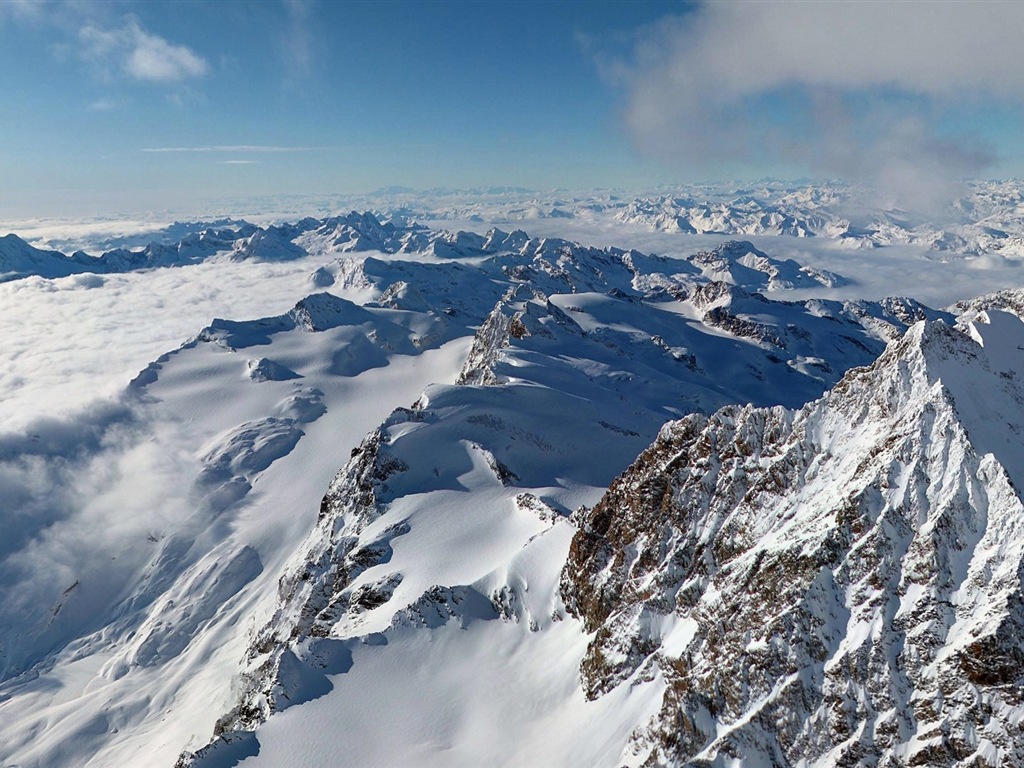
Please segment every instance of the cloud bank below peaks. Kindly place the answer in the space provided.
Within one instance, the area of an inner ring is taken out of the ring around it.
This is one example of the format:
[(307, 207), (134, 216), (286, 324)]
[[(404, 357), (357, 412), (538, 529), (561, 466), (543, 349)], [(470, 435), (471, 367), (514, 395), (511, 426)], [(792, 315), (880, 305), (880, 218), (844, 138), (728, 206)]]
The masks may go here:
[(871, 182), (903, 198), (933, 194), (928, 188), (982, 172), (996, 159), (980, 138), (951, 129), (953, 114), (991, 104), (1013, 107), (1024, 104), (1024, 81), (1017, 75), (1024, 65), (1024, 51), (1015, 40), (1024, 23), (1024, 5), (1005, 3), (891, 3), (707, 2), (680, 16), (667, 18), (641, 31), (630, 58), (601, 61), (604, 71), (623, 92), (625, 124), (640, 150), (686, 168), (714, 174), (757, 171), (770, 172), (780, 167)]

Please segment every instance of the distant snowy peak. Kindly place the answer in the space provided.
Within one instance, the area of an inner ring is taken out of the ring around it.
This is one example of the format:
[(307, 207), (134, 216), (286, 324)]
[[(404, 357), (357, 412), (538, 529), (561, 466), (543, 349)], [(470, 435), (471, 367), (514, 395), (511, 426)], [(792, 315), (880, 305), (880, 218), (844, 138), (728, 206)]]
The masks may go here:
[(898, 244), (920, 245), (934, 251), (974, 256), (993, 251), (1017, 259), (1024, 253), (1024, 191), (1020, 182), (971, 182), (961, 197), (951, 201), (948, 210), (929, 216), (878, 205), (876, 192), (848, 185), (831, 183), (800, 185), (775, 183), (743, 189), (730, 185), (706, 185), (682, 189), (675, 194), (639, 198), (627, 203), (604, 207), (603, 211), (621, 221), (640, 224), (662, 231), (699, 234), (760, 235), (830, 238), (852, 248), (872, 248)]
[(330, 253), (342, 253), (364, 251), (380, 251), (388, 253), (395, 253), (402, 249), (409, 241), (416, 241), (414, 228), (398, 227), (390, 222), (382, 222), (371, 212), (359, 213), (354, 211), (349, 214), (331, 217), (314, 223), (309, 230), (297, 238), (296, 243), (309, 252)]
[(604, 290), (610, 287), (647, 296), (680, 290), (686, 286), (711, 281), (726, 281), (753, 291), (778, 291), (805, 288), (832, 288), (848, 284), (847, 279), (835, 273), (804, 266), (791, 259), (776, 260), (746, 241), (729, 241), (708, 252), (700, 252), (684, 259), (670, 259), (612, 247), (596, 248), (559, 238), (531, 238), (522, 229), (507, 233), (499, 229), (491, 229), (484, 235), (461, 231), (456, 233), (424, 231), (417, 233), (418, 242), (408, 238), (401, 240), (400, 252), (406, 252), (414, 245), (425, 253), (444, 259), (487, 258), (507, 276), (548, 293), (565, 291)]
[(727, 766), (738, 757), (751, 764), (1010, 765), (1024, 761), (1017, 730), (1024, 659), (1024, 549), (1021, 436), (1024, 432), (1024, 323), (1006, 312), (984, 312), (962, 332), (942, 322), (919, 322), (869, 367), (852, 370), (827, 396), (797, 412), (736, 406), (671, 423), (580, 523), (561, 582), (566, 604), (595, 634), (581, 668), (587, 695), (597, 698), (621, 683), (662, 676), (667, 686), (660, 715), (634, 733), (634, 743), (650, 764)]
[[(295, 239), (308, 253), (325, 254), (376, 251), (388, 254), (424, 254), (444, 260), (480, 258), (502, 254), (516, 254), (526, 256), (549, 255), (567, 250), (581, 251), (585, 248), (579, 244), (557, 238), (536, 239), (519, 229), (509, 233), (493, 227), (483, 234), (465, 231), (432, 230), (414, 223), (398, 225), (390, 221), (382, 222), (372, 213), (352, 213), (343, 216), (326, 219)], [(603, 249), (611, 252), (618, 249)], [(600, 249), (588, 249), (594, 252)]]
[[(242, 223), (236, 227), (192, 231), (175, 244), (152, 243), (141, 250), (116, 249), (95, 257), (78, 251), (69, 258), (55, 251), (39, 251), (12, 234), (0, 241), (0, 281), (32, 276), (62, 277), (78, 273), (118, 273), (150, 268), (182, 266), (212, 259), (270, 261), (286, 261), (305, 257), (371, 253), (426, 256), (439, 262), (485, 260), (496, 277), (527, 283), (546, 294), (613, 289), (650, 297), (683, 293), (687, 286), (710, 281), (727, 281), (755, 291), (778, 291), (800, 288), (833, 288), (847, 283), (843, 277), (786, 260), (777, 260), (745, 241), (732, 241), (684, 259), (670, 259), (612, 247), (598, 248), (559, 238), (532, 238), (522, 230), (507, 232), (494, 227), (484, 233), (432, 230), (414, 223), (383, 221), (371, 212), (354, 212), (321, 220), (306, 218), (295, 223), (263, 227)], [(310, 280), (321, 289), (338, 283), (342, 287), (368, 287), (374, 280), (356, 286), (356, 275), (341, 275), (347, 269), (339, 262), (318, 267)]]
[[(333, 244), (349, 244), (339, 249), (387, 250), (385, 233), (397, 231), (395, 227), (381, 224), (372, 214), (353, 214), (349, 216), (322, 221), (310, 218), (303, 219), (296, 223), (261, 227), (243, 221), (233, 222), (231, 226), (180, 225), (167, 228), (167, 232), (182, 232), (180, 239), (171, 242), (155, 241), (140, 249), (116, 248), (95, 256), (79, 251), (70, 256), (54, 251), (43, 251), (33, 248), (16, 236), (10, 235), (0, 241), (0, 281), (19, 279), (31, 275), (53, 278), (82, 273), (107, 274), (162, 267), (174, 267), (216, 259), (268, 261), (284, 261), (303, 257), (308, 254), (302, 243), (310, 240), (328, 252), (333, 245), (323, 243), (328, 233), (333, 233)], [(307, 235), (311, 231), (320, 233), (319, 239)]]
[(42, 250), (33, 247), (16, 235), (9, 234), (0, 238), (0, 282), (18, 279), (31, 275), (37, 275), (50, 278), (63, 277), (80, 271), (80, 259), (73, 257), (69, 259), (59, 252)]
[(430, 253), (440, 258), (455, 258), (491, 255), (503, 252), (521, 252), (532, 240), (522, 229), (508, 233), (493, 227), (483, 235), (462, 231), (454, 233), (442, 232), (437, 235), (426, 249)]
[(800, 237), (813, 237), (822, 222), (808, 222), (750, 200), (740, 201), (732, 205), (725, 203), (712, 204), (674, 198), (653, 201), (640, 201), (630, 204), (615, 217), (623, 221), (643, 223), (663, 231), (697, 234), (785, 235)]
[[(1024, 183), (1017, 181), (969, 181), (946, 209), (927, 215), (894, 207), (880, 192), (840, 182), (758, 180), (660, 188), (652, 193), (598, 190), (573, 193), (557, 190), (546, 193), (515, 189), (402, 191), (386, 190), (363, 198), (334, 199), (331, 203), (351, 212), (318, 219), (308, 218), (283, 226), (297, 245), (311, 252), (338, 253), (377, 250), (389, 253), (430, 251), (435, 244), (440, 258), (460, 258), (477, 249), (475, 245), (457, 242), (460, 233), (437, 235), (414, 223), (431, 221), (514, 222), (558, 218), (570, 218), (590, 222), (612, 219), (668, 232), (746, 236), (814, 237), (831, 239), (849, 248), (874, 248), (897, 244), (914, 244), (946, 256), (994, 253), (1010, 258), (1024, 257)], [(239, 219), (218, 219), (210, 222), (186, 221), (130, 235), (91, 239), (95, 250), (138, 252), (148, 236), (157, 246), (171, 247), (206, 230), (237, 232), (236, 238), (248, 238), (256, 228)], [(80, 242), (57, 239), (52, 244)]]
[(231, 260), (283, 261), (299, 258), (307, 255), (305, 250), (293, 242), (287, 229), (275, 227), (271, 227), (267, 229), (258, 229), (249, 236), (236, 239), (232, 245), (232, 250), (230, 256)]
[(723, 280), (753, 290), (767, 290), (772, 291), (813, 287), (838, 287), (848, 282), (845, 278), (834, 273), (803, 266), (791, 259), (776, 260), (756, 248), (749, 241), (729, 241), (708, 252), (699, 252), (688, 259), (710, 280)]
[(201, 262), (222, 255), (235, 259), (272, 257), (279, 258), (286, 252), (290, 258), (301, 254), (295, 246), (281, 241), (274, 233), (245, 223), (238, 229), (207, 229), (189, 234), (175, 244), (152, 243), (141, 250), (115, 249), (96, 257), (80, 251), (69, 256), (55, 251), (40, 251), (13, 235), (0, 239), (0, 282), (18, 279), (33, 275), (49, 278), (63, 277), (86, 273), (111, 274), (158, 267), (170, 267)]

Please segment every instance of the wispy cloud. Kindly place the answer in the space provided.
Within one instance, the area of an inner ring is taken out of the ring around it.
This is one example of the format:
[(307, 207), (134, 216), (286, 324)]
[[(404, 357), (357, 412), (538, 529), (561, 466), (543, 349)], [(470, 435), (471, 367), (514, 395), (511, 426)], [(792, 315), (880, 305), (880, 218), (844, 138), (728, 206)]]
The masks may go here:
[(251, 165), (258, 164), (258, 161), (251, 160), (245, 159), (239, 159), (235, 160), (228, 160), (218, 161), (218, 164), (229, 165)]
[(46, 4), (40, 0), (4, 0), (0, 5), (0, 24), (8, 17), (18, 21), (23, 21), (31, 23), (42, 23), (49, 9)]
[(1024, 49), (1014, 41), (1024, 23), (1024, 5), (1011, 3), (897, 3), (705, 2), (682, 16), (669, 18), (642, 31), (629, 59), (602, 58), (602, 71), (624, 91), (624, 121), (639, 147), (655, 155), (711, 170), (738, 161), (753, 165), (799, 164), (811, 172), (926, 187), (936, 177), (956, 178), (981, 171), (992, 158), (981, 142), (965, 137), (954, 139), (935, 128), (943, 114), (982, 101), (1024, 103)]
[(135, 14), (116, 14), (114, 4), (73, 0), (0, 0), (0, 23), (8, 18), (19, 23), (52, 29), (54, 33), (50, 49), (63, 60), (78, 59), (87, 63), (102, 76), (109, 79), (126, 78), (134, 81), (166, 84), (177, 83), (206, 75), (211, 67), (205, 58), (187, 45), (173, 42), (146, 29)]
[(81, 57), (100, 67), (107, 73), (116, 72), (138, 81), (158, 83), (174, 83), (205, 75), (210, 69), (205, 59), (187, 46), (173, 43), (144, 29), (135, 17), (126, 17), (121, 26), (105, 28), (94, 24), (84, 25), (77, 34)]
[(90, 103), (88, 106), (89, 111), (104, 112), (115, 110), (117, 105), (113, 102), (105, 99), (101, 99)]
[(154, 153), (235, 153), (239, 152), (260, 153), (277, 153), (318, 151), (325, 148), (297, 146), (259, 145), (214, 145), (210, 146), (197, 146), (157, 147), (143, 148), (141, 152)]
[(311, 68), (313, 35), (310, 24), (310, 19), (313, 7), (311, 0), (283, 0), (287, 17), (288, 23), (284, 29), (282, 42), (287, 65), (294, 75), (308, 75)]

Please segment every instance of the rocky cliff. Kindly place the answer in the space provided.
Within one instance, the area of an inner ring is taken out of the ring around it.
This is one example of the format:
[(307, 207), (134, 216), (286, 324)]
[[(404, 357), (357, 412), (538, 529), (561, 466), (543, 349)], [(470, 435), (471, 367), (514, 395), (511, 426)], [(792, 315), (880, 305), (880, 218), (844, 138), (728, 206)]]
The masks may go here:
[(1020, 726), (1024, 677), (1024, 511), (1020, 496), (1024, 425), (1024, 323), (1006, 312), (988, 311), (958, 329), (940, 321), (918, 323), (869, 367), (851, 370), (830, 393), (799, 411), (736, 406), (671, 422), (580, 522), (560, 584), (566, 605), (593, 635), (580, 671), (588, 697), (661, 676), (666, 685), (660, 714), (633, 736), (648, 765), (969, 766), (1018, 765), (1024, 760)]

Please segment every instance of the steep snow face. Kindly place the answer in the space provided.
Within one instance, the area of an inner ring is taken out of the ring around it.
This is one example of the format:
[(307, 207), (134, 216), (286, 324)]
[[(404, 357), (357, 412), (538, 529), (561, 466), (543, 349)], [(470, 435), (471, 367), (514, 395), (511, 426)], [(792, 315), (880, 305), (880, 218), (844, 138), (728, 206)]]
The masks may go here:
[[(192, 758), (196, 765), (214, 764), (231, 746), (254, 738), (260, 753), (249, 765), (277, 765), (289, 753), (316, 764), (328, 747), (311, 736), (308, 722), (277, 723), (297, 705), (311, 706), (317, 723), (344, 730), (352, 763), (442, 764), (516, 759), (535, 764), (559, 755), (597, 764), (620, 760), (633, 721), (618, 714), (628, 697), (630, 709), (655, 714), (658, 698), (656, 689), (589, 706), (578, 689), (576, 668), (586, 643), (579, 624), (566, 620), (557, 595), (558, 574), (573, 528), (566, 518), (571, 508), (596, 500), (616, 467), (633, 455), (644, 438), (608, 423), (610, 397), (597, 401), (533, 385), (508, 385), (500, 387), (430, 386), (413, 409), (399, 409), (357, 447), (323, 499), (317, 525), (280, 582), (278, 611), (255, 635), (246, 654), (240, 698), (213, 729), (219, 738)], [(551, 747), (554, 734), (572, 722), (588, 735), (589, 745)], [(368, 724), (360, 709), (382, 712), (398, 707), (404, 727), (393, 733), (393, 720), (381, 715)], [(422, 745), (433, 727), (435, 739), (454, 743), (460, 757)], [(508, 665), (493, 654), (496, 646), (521, 659), (512, 685)], [(483, 682), (502, 685), (508, 700), (495, 703)], [(391, 733), (385, 755), (378, 750), (386, 731)], [(445, 700), (443, 722), (436, 723), (439, 701)], [(362, 723), (360, 732), (351, 730), (353, 718)]]
[(412, 402), (432, 380), (454, 380), (467, 351), (466, 330), (453, 330), (444, 317), (378, 307), (363, 308), (332, 295), (314, 293), (280, 316), (251, 321), (216, 321), (194, 339), (145, 368), (116, 405), (91, 420), (37, 424), (34, 440), (3, 440), (4, 487), (17, 490), (0, 554), (0, 707), (2, 762), (26, 765), (170, 765), (192, 738), (207, 738), (213, 722), (232, 704), (231, 682), (246, 644), (249, 616), (270, 610), (281, 568), (315, 523), (318, 505), (340, 459), (399, 402)]
[(627, 681), (661, 678), (666, 686), (659, 715), (634, 737), (650, 764), (883, 765), (1014, 765), (1024, 760), (1017, 724), (1024, 713), (1018, 695), (1024, 658), (1024, 511), (1020, 497), (1024, 417), (1024, 322), (1002, 311), (984, 312), (962, 332), (941, 322), (921, 322), (870, 367), (852, 370), (827, 396), (799, 411), (731, 406), (709, 417), (696, 415), (666, 425), (657, 440), (582, 519), (560, 582), (566, 605), (594, 635), (580, 669), (588, 697), (599, 698)]

